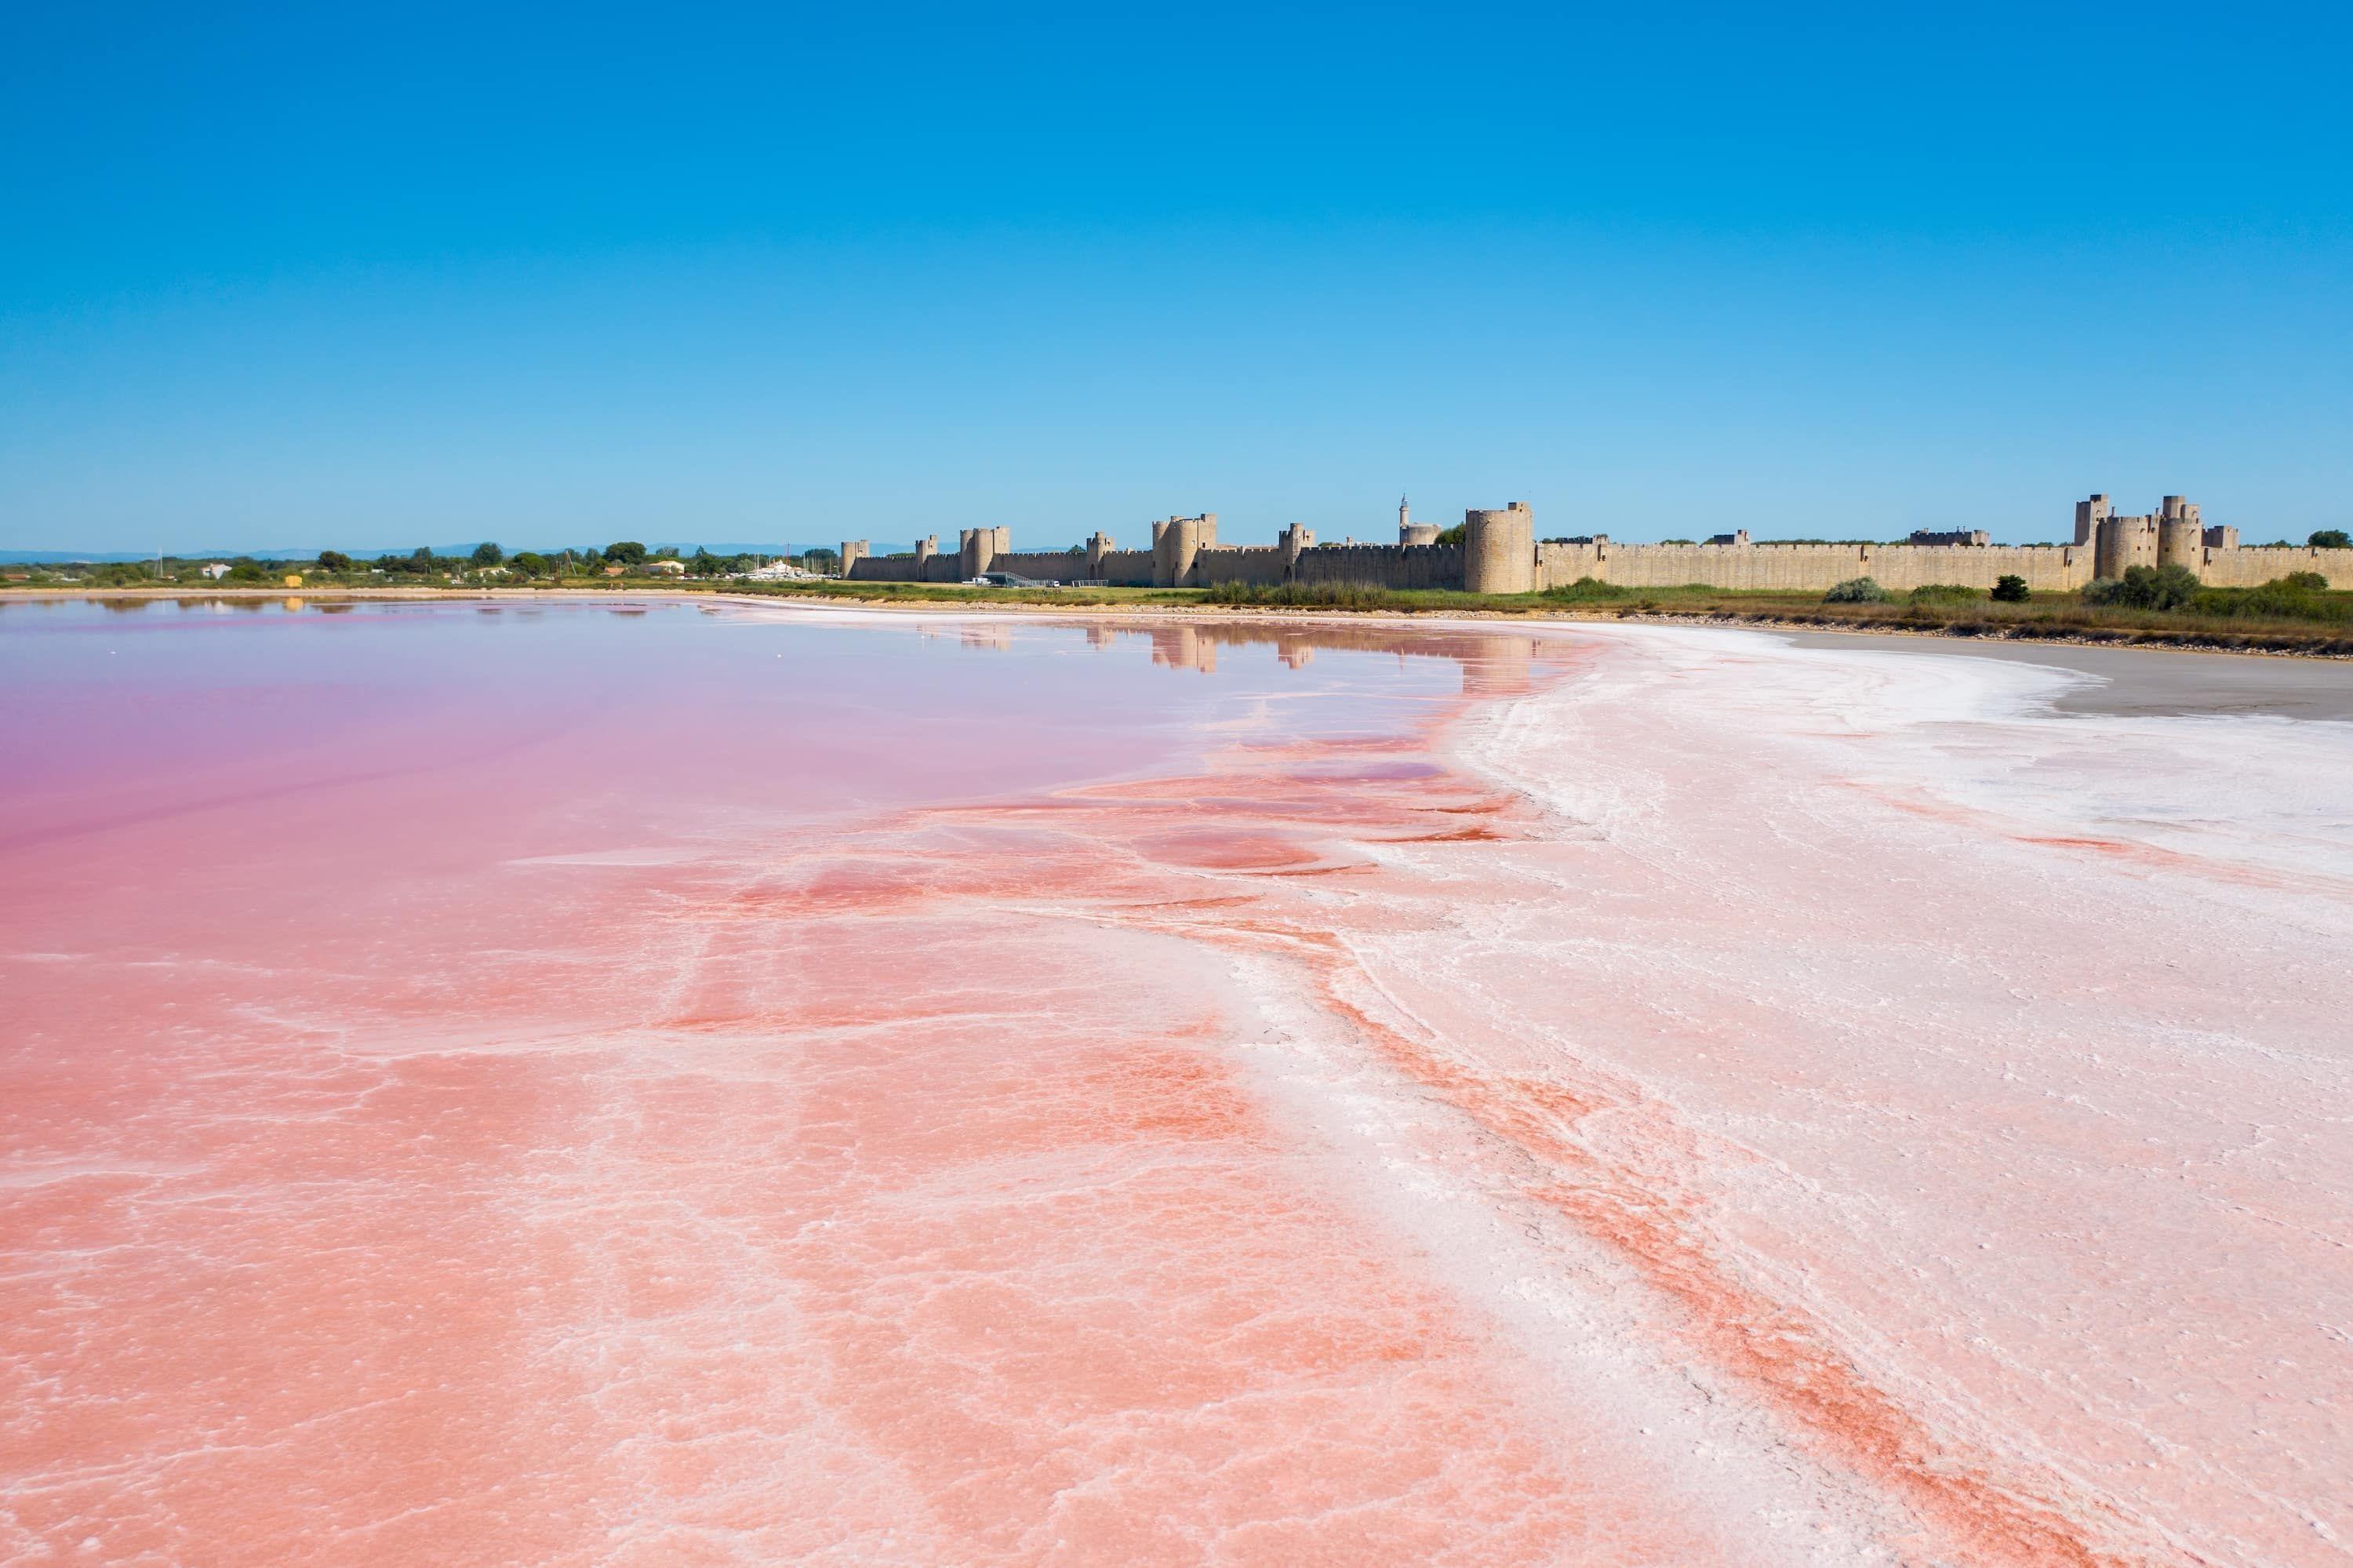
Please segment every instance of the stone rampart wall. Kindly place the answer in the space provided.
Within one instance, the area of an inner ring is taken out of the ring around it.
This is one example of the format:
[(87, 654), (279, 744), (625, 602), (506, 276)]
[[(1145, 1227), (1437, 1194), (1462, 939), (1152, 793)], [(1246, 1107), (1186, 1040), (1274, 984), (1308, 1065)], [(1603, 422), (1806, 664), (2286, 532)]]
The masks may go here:
[(846, 575), (850, 581), (912, 582), (930, 581), (928, 576), (919, 571), (919, 560), (912, 554), (881, 556), (865, 556), (852, 562)]
[(1103, 557), (1102, 578), (1113, 586), (1150, 587), (1154, 577), (1154, 555), (1149, 549), (1109, 551)]
[(1067, 551), (1008, 552), (995, 556), (988, 570), (1009, 573), (1043, 581), (1069, 581), (1083, 578), (1087, 574), (1087, 559), (1083, 551), (1073, 553)]
[(1458, 545), (1397, 546), (1377, 545), (1314, 546), (1299, 555), (1296, 580), (1308, 584), (1349, 584), (1397, 588), (1460, 588), (1462, 585), (1463, 552)]
[(1206, 587), (1226, 584), (1279, 585), (1285, 580), (1285, 556), (1280, 548), (1272, 546), (1203, 546), (1197, 555), (1192, 581), (1194, 586)]
[(2208, 584), (2220, 587), (2253, 587), (2295, 572), (2316, 572), (2325, 577), (2333, 588), (2353, 588), (2353, 549), (2333, 549), (2301, 546), (2285, 547), (2243, 546), (2234, 549), (2204, 549), (2205, 566), (2200, 577)]
[[(1535, 546), (1535, 588), (1564, 587), (1587, 577), (1629, 588), (1668, 588), (1696, 584), (1737, 590), (1820, 592), (1852, 577), (1868, 576), (1895, 592), (1936, 582), (1989, 590), (2001, 575), (2018, 575), (2036, 592), (2078, 589), (2094, 575), (2091, 546), (1675, 546), (1612, 544), (1542, 544)], [(1358, 545), (1314, 546), (1298, 556), (1294, 580), (1303, 583), (1356, 584), (1396, 588), (1461, 588), (1465, 566), (1461, 546)], [(2299, 571), (2319, 572), (2336, 588), (2353, 588), (2353, 549), (2246, 546), (2200, 549), (2200, 577), (2214, 587), (2252, 587)], [(1203, 546), (1197, 555), (1192, 584), (1280, 584), (1285, 580), (1285, 553), (1278, 546)], [(913, 555), (864, 557), (853, 562), (848, 576), (857, 581), (953, 583), (960, 580), (959, 556), (948, 550), (922, 562)], [(990, 568), (1045, 580), (1072, 581), (1088, 575), (1084, 554), (1040, 551), (997, 555)], [(1106, 552), (1099, 574), (1114, 586), (1148, 586), (1154, 581), (1154, 555), (1147, 549)]]
[(1587, 577), (1622, 586), (1664, 588), (1692, 584), (1758, 591), (1821, 591), (1850, 578), (1869, 576), (1887, 588), (1901, 590), (1937, 582), (1989, 589), (2000, 575), (2018, 575), (2034, 590), (2069, 590), (2090, 579), (2091, 550), (2066, 546), (1969, 546), (1756, 545), (1748, 546), (1611, 545), (1538, 545), (1536, 588), (1562, 587)]

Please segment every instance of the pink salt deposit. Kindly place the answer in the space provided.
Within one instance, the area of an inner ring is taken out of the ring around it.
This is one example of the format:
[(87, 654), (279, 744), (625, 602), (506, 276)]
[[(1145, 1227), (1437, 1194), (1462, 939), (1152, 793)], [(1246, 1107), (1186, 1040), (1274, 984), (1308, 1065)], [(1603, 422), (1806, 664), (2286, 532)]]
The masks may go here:
[(2352, 1557), (2353, 1117), (2353, 725), (2053, 715), (2064, 673), (1958, 656), (1791, 647), (1764, 634), (1631, 628), (1088, 626), (655, 606), (639, 614), (376, 606), (345, 613), (7, 608), (0, 962), (0, 1561), (128, 1563), (2331, 1563)]

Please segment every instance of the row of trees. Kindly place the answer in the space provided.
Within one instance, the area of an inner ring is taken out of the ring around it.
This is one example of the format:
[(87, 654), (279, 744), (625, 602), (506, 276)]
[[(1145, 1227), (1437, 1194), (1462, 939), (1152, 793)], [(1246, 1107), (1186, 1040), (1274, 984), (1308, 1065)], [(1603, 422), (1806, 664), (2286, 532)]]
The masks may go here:
[[(385, 555), (369, 564), (373, 569), (389, 575), (442, 576), (498, 570), (522, 577), (602, 575), (611, 566), (631, 573), (659, 560), (677, 560), (691, 576), (719, 577), (739, 574), (765, 565), (778, 557), (754, 552), (717, 555), (702, 546), (687, 556), (675, 547), (650, 549), (639, 541), (621, 540), (602, 546), (569, 548), (549, 553), (521, 551), (509, 556), (497, 542), (481, 542), (468, 556), (442, 556), (423, 546), (407, 556)], [(831, 549), (812, 549), (797, 559), (810, 569), (823, 570), (839, 557)], [(352, 571), (352, 560), (339, 552), (322, 552), (318, 567), (326, 572)]]
[[(287, 575), (337, 577), (350, 575), (448, 578), (485, 573), (519, 577), (602, 576), (610, 566), (633, 573), (658, 560), (676, 560), (691, 576), (718, 577), (747, 572), (779, 557), (754, 552), (716, 554), (700, 546), (689, 556), (675, 547), (649, 548), (643, 542), (622, 540), (603, 546), (569, 548), (553, 552), (519, 551), (510, 555), (496, 542), (483, 542), (465, 555), (440, 555), (425, 546), (406, 555), (388, 553), (364, 562), (341, 551), (322, 550), (314, 557), (160, 557), (147, 561), (26, 567), (24, 576), (110, 586), (136, 586), (213, 578), (240, 585), (276, 583)], [(836, 550), (818, 548), (790, 559), (810, 570), (827, 570), (839, 562)]]

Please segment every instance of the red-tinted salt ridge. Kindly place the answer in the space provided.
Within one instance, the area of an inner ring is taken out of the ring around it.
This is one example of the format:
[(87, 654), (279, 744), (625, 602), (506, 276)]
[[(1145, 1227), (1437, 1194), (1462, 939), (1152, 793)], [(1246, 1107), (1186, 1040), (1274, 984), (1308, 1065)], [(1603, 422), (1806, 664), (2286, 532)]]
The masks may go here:
[[(2096, 1469), (2098, 1426), (2035, 1449), (2018, 1436), (2049, 1415), (1954, 1408), (1976, 1393), (2029, 1404), (2072, 1350), (1993, 1377), (1889, 1347), (1881, 1327), (1954, 1289), (1860, 1272), (1884, 1236), (1798, 1224), (1822, 1200), (1798, 1117), (1725, 1129), (1726, 1086), (1691, 1070), (1725, 1033), (1788, 1027), (1721, 1009), (1725, 966), (1596, 973), (1624, 921), (1687, 958), (1747, 925), (1656, 858), (1707, 789), (1740, 789), (1773, 736), (1738, 737), (1718, 773), (1677, 771), (1696, 732), (1665, 724), (1542, 761), (1545, 786), (1590, 790), (1651, 758), (1674, 763), (1576, 832), (1476, 780), (1434, 771), (1416, 720), (1373, 744), (1233, 747), (1187, 771), (831, 828), (790, 850), (594, 870), (594, 892), (496, 916), (502, 945), (581, 961), (560, 994), (499, 985), (502, 964), (455, 967), (470, 1021), (443, 995), (294, 999), (275, 1012), (333, 1014), (341, 1051), (308, 1085), (250, 1014), (216, 1023), (204, 1099), (248, 1079), (282, 1097), (266, 1150), (237, 1144), (133, 1178), (150, 1187), (202, 1168), (213, 1191), (276, 1193), (304, 1232), (350, 1230), (363, 1245), (319, 1253), (310, 1278), (364, 1316), (324, 1318), (197, 1410), (280, 1434), (332, 1435), (352, 1467), (259, 1446), (141, 1461), (138, 1431), (80, 1434), (92, 1472), (139, 1479), (117, 1515), (76, 1500), (73, 1459), (49, 1457), (19, 1498), (67, 1509), (37, 1539), (100, 1526), (98, 1552), (180, 1561), (224, 1538), (276, 1541), (280, 1560), (639, 1561), (1590, 1561), (2052, 1560), (2206, 1554), (2218, 1501), (2129, 1496)], [(214, 1324), (191, 1309), (190, 1258), (267, 1259), (271, 1243), (197, 1208), (156, 1224), (157, 1277), (113, 1279), (117, 1347), (190, 1343), (204, 1368), (307, 1294), (300, 1267)], [(1687, 691), (1708, 673), (1617, 652), (1510, 715), (1581, 700), (1475, 752), (1493, 769), (1670, 673)], [(1807, 1039), (1810, 1059), (1738, 1063), (1730, 1087), (1817, 1097), (1853, 1063)], [(1505, 637), (1454, 644), (1474, 685), (1510, 689), (1536, 649)], [(299, 1414), (304, 1345), (368, 1364)], [(463, 920), (405, 926), (411, 956), (447, 961)], [(2216, 1560), (2288, 1560), (2331, 1548), (2274, 1534)], [(132, 1405), (185, 1376), (163, 1358), (116, 1391)], [(1699, 834), (1724, 894), (1757, 866)], [(1189, 629), (1155, 654), (1198, 669), (1216, 638)], [(96, 1398), (41, 1408), (43, 1439), (106, 1406)], [(2000, 1189), (1979, 1175), (1939, 1198), (1979, 1206)], [(301, 1122), (344, 1123), (306, 1165)], [(1884, 1202), (1891, 1167), (1839, 1196)], [(172, 1320), (142, 1330), (140, 1283)], [(1815, 774), (1772, 755), (1794, 796)], [(388, 1235), (392, 1204), (429, 1224)]]

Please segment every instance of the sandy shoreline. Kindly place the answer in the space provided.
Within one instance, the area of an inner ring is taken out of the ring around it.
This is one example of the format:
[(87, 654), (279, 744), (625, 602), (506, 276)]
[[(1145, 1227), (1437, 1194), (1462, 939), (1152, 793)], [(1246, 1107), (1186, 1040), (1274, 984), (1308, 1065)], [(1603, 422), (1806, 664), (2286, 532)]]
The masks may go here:
[(1777, 630), (1772, 632), (1800, 647), (1858, 649), (1987, 659), (2067, 670), (2093, 677), (2100, 683), (2077, 687), (2052, 701), (2058, 712), (2132, 716), (2263, 715), (2313, 720), (2353, 721), (2353, 670), (2345, 660), (2284, 658), (2187, 649), (2098, 647), (2059, 643), (2008, 644), (1968, 639)]

